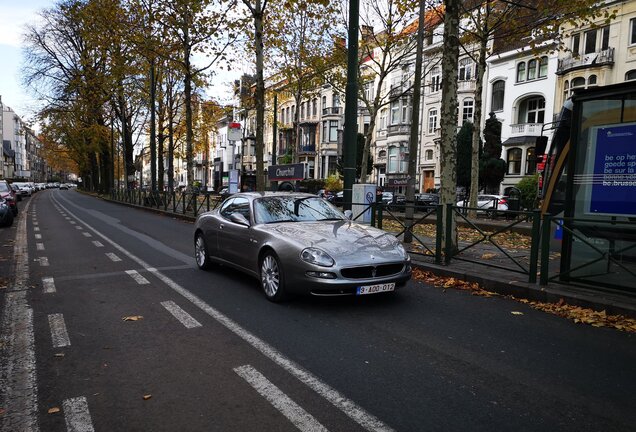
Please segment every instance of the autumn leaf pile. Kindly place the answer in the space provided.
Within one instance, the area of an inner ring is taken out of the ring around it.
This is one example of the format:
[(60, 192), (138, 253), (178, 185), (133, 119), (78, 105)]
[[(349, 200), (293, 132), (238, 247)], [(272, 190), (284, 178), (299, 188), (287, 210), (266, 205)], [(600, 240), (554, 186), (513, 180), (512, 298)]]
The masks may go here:
[[(605, 310), (601, 311), (595, 311), (591, 309), (568, 304), (562, 299), (556, 303), (548, 303), (515, 298), (514, 296), (506, 296), (506, 297), (527, 305), (534, 309), (539, 310), (571, 320), (576, 323), (586, 324), (595, 327), (608, 327), (628, 332), (636, 333), (636, 319), (631, 318), (621, 315), (613, 315), (607, 314)], [(500, 296), (499, 294), (484, 289), (477, 283), (464, 281), (456, 278), (450, 277), (437, 276), (430, 272), (424, 271), (417, 268), (413, 270), (413, 278), (418, 281), (426, 283), (444, 289), (452, 288), (461, 290), (470, 291), (472, 295), (487, 297)]]

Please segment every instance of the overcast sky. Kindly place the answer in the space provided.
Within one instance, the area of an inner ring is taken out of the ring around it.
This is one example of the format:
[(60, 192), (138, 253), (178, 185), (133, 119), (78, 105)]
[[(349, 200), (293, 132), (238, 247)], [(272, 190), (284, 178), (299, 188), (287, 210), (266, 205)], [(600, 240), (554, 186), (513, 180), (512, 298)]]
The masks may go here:
[[(10, 107), (20, 116), (27, 121), (31, 120), (38, 108), (38, 103), (28, 91), (22, 87), (20, 80), (20, 70), (22, 62), (22, 54), (21, 43), (25, 25), (36, 22), (38, 13), (42, 9), (52, 7), (56, 2), (52, 0), (0, 0), (0, 94), (3, 104)], [(234, 64), (230, 73), (225, 69), (218, 72), (213, 80), (214, 85), (207, 90), (208, 96), (215, 97), (223, 103), (229, 103), (230, 83), (241, 76), (241, 72), (249, 69), (249, 65), (243, 64)]]

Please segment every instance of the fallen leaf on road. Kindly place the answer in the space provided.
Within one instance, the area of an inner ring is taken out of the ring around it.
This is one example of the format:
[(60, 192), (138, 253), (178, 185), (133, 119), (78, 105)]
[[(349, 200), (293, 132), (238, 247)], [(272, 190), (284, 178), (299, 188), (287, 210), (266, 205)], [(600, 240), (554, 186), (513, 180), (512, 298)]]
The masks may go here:
[(523, 313), (518, 311), (512, 311), (511, 314), (516, 315), (523, 315)]
[(0, 416), (3, 416), (6, 411), (4, 409), (0, 408)]
[(148, 394), (143, 396), (143, 400), (149, 400), (152, 396), (153, 395)]
[(498, 255), (494, 253), (484, 253), (481, 257), (481, 259), (485, 260), (489, 260), (496, 257)]
[(47, 412), (49, 413), (47, 414), (52, 414), (60, 412), (60, 408), (56, 407), (52, 407), (54, 408), (50, 408)]
[(127, 321), (137, 321), (143, 319), (143, 316), (138, 315), (136, 316), (126, 316), (122, 318), (122, 320)]

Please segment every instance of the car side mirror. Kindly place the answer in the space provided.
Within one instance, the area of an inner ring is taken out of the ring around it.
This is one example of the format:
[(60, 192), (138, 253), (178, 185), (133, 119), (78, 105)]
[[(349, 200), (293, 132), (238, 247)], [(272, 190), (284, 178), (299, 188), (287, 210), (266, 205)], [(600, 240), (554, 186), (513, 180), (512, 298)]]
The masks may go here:
[(249, 227), (250, 223), (244, 215), (240, 213), (236, 212), (235, 212), (230, 215), (230, 220), (235, 223)]
[(353, 214), (351, 210), (345, 210), (344, 213), (345, 217), (349, 220), (352, 220)]

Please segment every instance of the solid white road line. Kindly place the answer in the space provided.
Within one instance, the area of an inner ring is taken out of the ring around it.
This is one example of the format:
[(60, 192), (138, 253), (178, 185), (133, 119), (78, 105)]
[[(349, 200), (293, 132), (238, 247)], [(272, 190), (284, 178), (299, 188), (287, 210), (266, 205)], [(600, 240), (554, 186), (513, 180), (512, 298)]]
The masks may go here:
[(79, 397), (75, 398), (67, 399), (63, 401), (63, 407), (65, 420), (66, 424), (67, 432), (94, 432), (94, 429), (88, 407), (87, 401), (85, 397)]
[(44, 244), (42, 243), (36, 243), (36, 250), (41, 251), (45, 250)]
[(246, 381), (262, 396), (294, 424), (299, 430), (308, 432), (321, 431), (327, 431), (327, 429), (312, 416), (303, 409), (277, 387), (263, 376), (261, 373), (249, 365), (233, 368), (237, 374)]
[(149, 284), (150, 282), (135, 270), (127, 270), (126, 273), (134, 279), (139, 285)]
[(82, 234), (86, 237), (92, 237), (92, 235), (90, 233), (86, 232), (82, 232)]
[(97, 247), (104, 247), (104, 245), (99, 241), (93, 241), (92, 243)]
[(58, 348), (68, 346), (70, 346), (70, 340), (67, 331), (63, 316), (62, 314), (49, 314), (48, 319), (51, 333), (52, 343), (54, 348)]
[[(33, 311), (29, 306), (28, 298), (30, 293), (28, 281), (29, 275), (29, 259), (27, 243), (27, 218), (18, 218), (13, 254), (15, 258), (13, 270), (13, 280), (4, 294), (5, 299), (3, 312), (0, 316), (0, 333), (2, 362), (0, 360), (0, 404), (4, 412), (0, 417), (0, 432), (29, 431), (38, 431), (37, 412), (37, 400), (38, 390), (36, 380), (36, 368), (34, 342), (33, 317)], [(28, 201), (23, 211), (27, 214), (31, 201)]]
[(201, 325), (198, 321), (172, 301), (165, 301), (160, 304), (167, 310), (179, 321), (187, 328), (201, 327)]
[(38, 258), (40, 265), (41, 266), (49, 266), (49, 262), (47, 257), (42, 257)]
[(39, 240), (42, 239), (42, 235), (40, 234), (34, 234), (35, 239)]
[(54, 282), (54, 278), (43, 278), (42, 280), (44, 293), (47, 294), (56, 292), (56, 290)]
[(150, 265), (115, 242), (84, 221), (64, 207), (67, 212), (72, 215), (87, 228), (92, 231), (122, 253), (152, 273), (165, 284), (184, 297), (245, 341), (249, 344), (323, 397), (368, 431), (393, 431), (393, 429), (352, 401), (348, 399), (336, 390), (321, 381), (314, 375), (280, 353), (274, 348), (256, 336), (244, 329), (231, 319), (206, 303), (198, 297), (157, 270), (153, 269)]
[(106, 253), (106, 256), (114, 262), (118, 262), (122, 261), (116, 254), (112, 253)]

